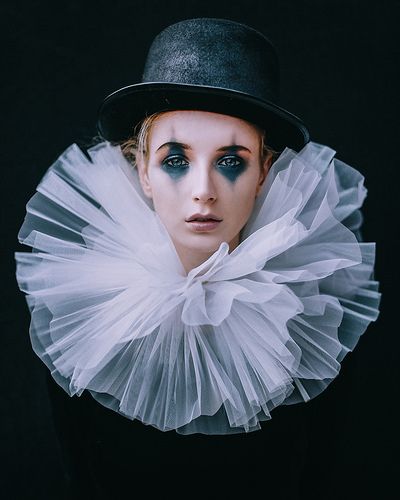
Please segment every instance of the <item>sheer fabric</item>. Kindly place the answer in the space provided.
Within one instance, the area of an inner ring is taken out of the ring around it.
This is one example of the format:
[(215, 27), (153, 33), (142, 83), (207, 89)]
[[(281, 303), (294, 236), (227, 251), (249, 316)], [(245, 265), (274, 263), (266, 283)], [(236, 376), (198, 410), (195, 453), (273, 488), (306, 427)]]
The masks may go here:
[(104, 142), (89, 150), (90, 161), (75, 144), (68, 148), (48, 170), (27, 206), (27, 214), (18, 235), (19, 242), (32, 247), (32, 252), (16, 252), (17, 281), (26, 298), (31, 314), (30, 336), (34, 351), (48, 367), (55, 380), (71, 397), (87, 390), (99, 403), (131, 419), (138, 419), (163, 431), (174, 430), (180, 433), (222, 434), (255, 431), (277, 405), (305, 402), (319, 394), (339, 374), (341, 360), (356, 344), (370, 322), (377, 319), (380, 296), (373, 274), (375, 244), (360, 242), (361, 209), (366, 193), (361, 173), (335, 158), (335, 151), (312, 141), (298, 153), (287, 148), (271, 168), (251, 217), (242, 231), (239, 246), (231, 252), (224, 241), (209, 259), (186, 274), (165, 228), (141, 189), (136, 170), (126, 161), (119, 148)]

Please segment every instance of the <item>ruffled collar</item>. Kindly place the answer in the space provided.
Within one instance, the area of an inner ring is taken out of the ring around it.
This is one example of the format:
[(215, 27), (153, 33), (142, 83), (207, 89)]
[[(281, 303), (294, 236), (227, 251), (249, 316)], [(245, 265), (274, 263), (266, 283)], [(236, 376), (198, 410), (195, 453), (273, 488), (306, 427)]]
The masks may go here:
[(165, 431), (174, 429), (181, 433), (221, 434), (257, 430), (275, 406), (306, 401), (320, 393), (339, 372), (341, 360), (355, 345), (369, 323), (377, 318), (379, 300), (378, 283), (371, 278), (374, 261), (374, 245), (356, 240), (362, 219), (359, 211), (366, 194), (361, 173), (334, 158), (333, 149), (311, 142), (299, 154), (287, 148), (273, 165), (237, 248), (230, 253), (225, 241), (206, 261), (186, 274), (166, 230), (142, 192), (136, 171), (127, 163), (119, 148), (104, 142), (89, 151), (90, 162), (75, 144), (66, 150), (45, 175), (27, 206), (27, 215), (19, 233), (20, 242), (33, 247), (33, 253), (16, 252), (18, 284), (26, 295), (32, 317), (30, 333), (34, 350), (46, 364), (59, 384), (71, 395), (87, 390), (102, 404), (132, 419), (137, 419)]

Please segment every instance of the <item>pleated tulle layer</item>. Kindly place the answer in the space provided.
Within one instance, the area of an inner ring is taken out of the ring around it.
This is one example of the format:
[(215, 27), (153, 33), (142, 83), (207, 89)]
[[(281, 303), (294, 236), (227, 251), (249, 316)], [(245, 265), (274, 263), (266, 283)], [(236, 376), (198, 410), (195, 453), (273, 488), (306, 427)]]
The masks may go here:
[(89, 150), (91, 162), (75, 144), (66, 150), (45, 175), (27, 206), (27, 214), (19, 233), (19, 241), (34, 248), (32, 252), (16, 252), (18, 284), (26, 296), (31, 315), (30, 333), (33, 349), (70, 396), (88, 390), (98, 402), (132, 419), (138, 419), (164, 431), (174, 429), (181, 433), (221, 434), (257, 430), (275, 406), (306, 401), (323, 391), (338, 374), (342, 358), (353, 349), (370, 322), (377, 318), (380, 296), (377, 282), (373, 280), (375, 244), (359, 242), (360, 208), (366, 195), (361, 173), (336, 159), (330, 148), (310, 142), (299, 154), (286, 148), (271, 169), (251, 217), (245, 227), (240, 244), (231, 254), (225, 241), (209, 259), (186, 275), (167, 232), (142, 192), (136, 171), (127, 163), (119, 148), (105, 142)]

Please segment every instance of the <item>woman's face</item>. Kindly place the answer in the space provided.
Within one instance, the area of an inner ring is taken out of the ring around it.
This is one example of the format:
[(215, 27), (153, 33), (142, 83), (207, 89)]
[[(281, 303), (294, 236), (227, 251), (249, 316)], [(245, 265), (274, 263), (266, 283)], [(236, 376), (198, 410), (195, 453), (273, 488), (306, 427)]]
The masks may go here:
[(203, 262), (218, 249), (222, 242), (228, 242), (231, 252), (239, 243), (239, 233), (247, 221), (252, 211), (256, 197), (266, 176), (270, 163), (270, 157), (261, 165), (261, 133), (255, 126), (241, 119), (225, 115), (202, 111), (182, 110), (163, 113), (153, 123), (149, 132), (147, 160), (138, 163), (139, 175), (144, 194), (153, 200), (154, 208), (166, 228), (187, 272)]

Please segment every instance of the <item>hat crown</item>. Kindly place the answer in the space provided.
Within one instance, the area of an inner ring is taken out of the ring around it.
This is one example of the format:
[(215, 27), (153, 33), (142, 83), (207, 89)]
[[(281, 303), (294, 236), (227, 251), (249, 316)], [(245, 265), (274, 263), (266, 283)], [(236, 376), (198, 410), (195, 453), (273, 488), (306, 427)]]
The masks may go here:
[(156, 36), (149, 50), (144, 69), (142, 83), (163, 82), (216, 87), (242, 92), (266, 101), (277, 102), (279, 85), (279, 68), (278, 59), (274, 46), (263, 34), (248, 26), (230, 20), (209, 18), (196, 18), (182, 21), (169, 26)]

